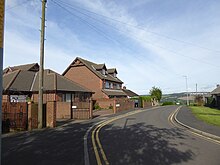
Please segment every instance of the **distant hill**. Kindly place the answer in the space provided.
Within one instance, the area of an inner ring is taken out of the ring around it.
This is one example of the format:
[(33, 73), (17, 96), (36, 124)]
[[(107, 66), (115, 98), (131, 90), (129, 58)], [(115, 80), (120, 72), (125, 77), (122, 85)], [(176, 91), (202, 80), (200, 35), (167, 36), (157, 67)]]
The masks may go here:
[(184, 104), (184, 101), (178, 99), (178, 98), (185, 97), (186, 96), (186, 92), (181, 92), (183, 93), (178, 93), (168, 94), (164, 94), (162, 97), (161, 101), (162, 103), (165, 102), (171, 102), (180, 103)]

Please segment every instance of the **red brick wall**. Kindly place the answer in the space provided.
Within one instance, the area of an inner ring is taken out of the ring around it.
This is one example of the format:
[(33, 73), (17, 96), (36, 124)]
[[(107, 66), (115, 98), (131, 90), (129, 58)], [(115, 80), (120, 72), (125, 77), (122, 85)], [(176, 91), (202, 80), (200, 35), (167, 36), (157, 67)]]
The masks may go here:
[(114, 99), (108, 99), (102, 98), (104, 99), (97, 99), (96, 102), (101, 108), (106, 109), (108, 109), (111, 105), (112, 107), (114, 103)]
[(47, 117), (46, 122), (46, 126), (49, 127), (53, 127), (51, 128), (56, 127), (56, 102), (52, 101), (53, 102), (47, 102), (47, 106), (46, 104), (47, 108), (47, 110), (46, 114), (47, 112), (46, 117)]
[[(134, 101), (133, 100), (125, 99), (117, 99), (116, 102), (115, 107), (116, 105), (115, 109), (116, 107), (116, 113), (121, 111), (134, 109)], [(119, 106), (118, 107), (116, 106), (118, 103)]]
[(71, 114), (70, 109), (71, 111), (70, 107), (71, 109), (71, 103), (69, 102), (57, 102), (56, 107), (56, 117), (57, 119), (61, 119), (64, 118), (69, 119), (71, 118)]
[[(56, 101), (56, 94), (54, 93), (46, 93), (48, 94), (43, 94), (43, 98), (44, 104), (48, 102), (49, 101)], [(38, 94), (33, 94), (31, 98), (31, 99), (34, 103), (38, 103)]]
[(143, 101), (142, 104), (143, 104), (143, 108), (145, 108), (152, 107), (152, 103), (148, 101)]
[(96, 93), (94, 94), (93, 95), (93, 99), (103, 98), (107, 98), (107, 94), (106, 96), (101, 90), (103, 85), (102, 80), (91, 71), (85, 66), (79, 66), (75, 67), (72, 67), (66, 72), (64, 76), (73, 81), (89, 89), (94, 92)]
[(38, 128), (38, 104), (28, 104), (28, 130), (30, 130)]
[(2, 102), (9, 102), (9, 96), (7, 95), (2, 95)]

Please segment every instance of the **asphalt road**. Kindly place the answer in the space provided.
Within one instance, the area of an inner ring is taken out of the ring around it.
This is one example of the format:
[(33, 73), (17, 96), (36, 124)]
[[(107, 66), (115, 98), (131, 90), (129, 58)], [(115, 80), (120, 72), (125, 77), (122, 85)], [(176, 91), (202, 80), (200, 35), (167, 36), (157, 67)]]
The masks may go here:
[(41, 131), (35, 131), (28, 133), (22, 133), (15, 136), (7, 137), (2, 139), (2, 164), (5, 165), (65, 165), (80, 164), (84, 164), (83, 151), (83, 137), (86, 131), (91, 124), (92, 123), (76, 123), (54, 129), (49, 129)]
[[(108, 162), (115, 165), (119, 164), (146, 165), (169, 165), (173, 164), (190, 165), (220, 165), (220, 145), (209, 141), (192, 134), (181, 128), (173, 126), (168, 120), (169, 115), (178, 107), (162, 107), (158, 109), (147, 111), (116, 120), (108, 124), (101, 129), (99, 133), (99, 137)], [(96, 164), (96, 161), (91, 150), (90, 151), (90, 164)]]
[[(200, 138), (185, 131), (184, 129), (175, 127), (168, 120), (168, 116), (178, 107), (161, 107), (157, 109), (149, 110), (115, 120), (101, 128), (99, 132), (100, 141), (109, 163), (115, 165), (120, 164), (155, 165), (185, 164), (202, 165), (220, 165), (220, 145), (211, 142)], [(88, 143), (87, 147), (89, 156), (88, 157), (91, 165), (97, 164), (96, 158), (94, 152), (94, 147), (92, 144), (92, 133), (95, 127), (88, 132), (89, 128), (98, 122), (106, 120), (111, 117), (106, 117), (96, 118), (90, 121), (77, 123), (71, 123), (65, 126), (53, 129), (23, 133), (8, 137), (2, 139), (2, 165), (21, 165), (19, 164), (43, 165), (53, 164), (54, 165), (67, 165), (71, 164), (80, 165), (85, 163), (85, 154), (84, 137), (87, 131), (88, 133)], [(114, 115), (112, 116), (117, 116), (121, 114)]]
[[(48, 129), (37, 131), (19, 133), (11, 136), (2, 138), (2, 165), (63, 165), (82, 165), (85, 163), (84, 156), (84, 136), (89, 128), (95, 124), (106, 119), (107, 117), (97, 117), (92, 120), (79, 122), (75, 122), (67, 124), (63, 126), (51, 129)], [(117, 115), (111, 115), (109, 117), (115, 116)]]

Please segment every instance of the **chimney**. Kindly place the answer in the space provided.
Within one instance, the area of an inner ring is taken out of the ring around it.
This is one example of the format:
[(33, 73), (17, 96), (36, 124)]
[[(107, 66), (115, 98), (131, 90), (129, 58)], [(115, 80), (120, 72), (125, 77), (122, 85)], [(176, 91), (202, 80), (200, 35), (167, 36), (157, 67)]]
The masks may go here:
[(215, 85), (217, 86), (217, 89), (220, 85), (219, 84)]
[(123, 89), (126, 89), (126, 86), (123, 86)]

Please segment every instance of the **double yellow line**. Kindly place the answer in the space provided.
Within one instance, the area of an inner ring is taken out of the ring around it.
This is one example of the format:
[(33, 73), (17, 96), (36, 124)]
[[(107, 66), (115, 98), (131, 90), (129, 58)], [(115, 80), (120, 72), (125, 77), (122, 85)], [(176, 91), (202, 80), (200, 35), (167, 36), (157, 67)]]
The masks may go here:
[[(179, 107), (173, 112), (169, 115), (168, 120), (173, 126), (180, 128), (186, 128), (186, 131), (192, 134), (205, 140), (210, 141), (216, 144), (220, 145), (220, 141), (210, 137), (206, 135), (206, 137), (204, 134), (208, 134), (210, 133), (203, 132), (203, 135), (202, 133), (198, 133), (198, 132), (202, 132), (202, 131), (196, 129), (188, 126), (187, 125), (183, 126), (184, 124), (178, 121), (179, 122), (175, 121), (176, 119), (176, 117), (179, 111), (182, 107), (181, 105), (180, 107)], [(216, 135), (211, 135), (214, 136)]]
[(102, 165), (104, 163), (105, 165), (109, 165), (109, 162), (104, 151), (99, 138), (99, 133), (101, 129), (101, 128), (114, 121), (128, 116), (136, 114), (142, 112), (144, 112), (144, 110), (135, 110), (134, 112), (130, 112), (123, 115), (118, 116), (106, 121), (105, 121), (97, 126), (95, 128), (92, 132), (92, 143), (96, 159), (98, 165)]

